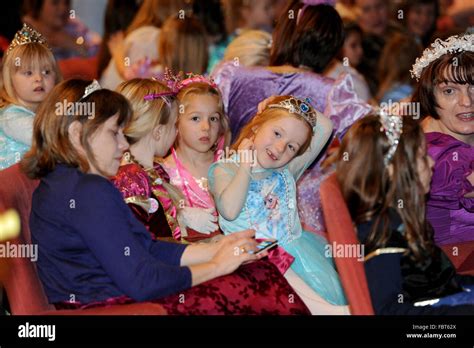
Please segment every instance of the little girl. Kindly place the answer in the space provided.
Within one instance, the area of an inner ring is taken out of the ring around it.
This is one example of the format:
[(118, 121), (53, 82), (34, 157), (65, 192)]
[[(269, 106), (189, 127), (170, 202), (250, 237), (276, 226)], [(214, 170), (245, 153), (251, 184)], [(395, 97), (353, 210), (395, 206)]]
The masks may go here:
[(164, 160), (163, 165), (171, 179), (171, 183), (179, 189), (185, 198), (181, 208), (181, 215), (187, 227), (186, 232), (188, 241), (196, 241), (209, 238), (220, 234), (217, 222), (217, 214), (213, 198), (208, 189), (208, 181), (207, 176), (210, 165), (217, 160), (223, 149), (230, 139), (228, 121), (223, 109), (222, 99), (216, 85), (211, 81), (201, 76), (193, 76), (177, 83), (176, 88), (179, 92), (177, 96), (180, 111), (178, 119), (178, 136), (170, 155)]
[[(282, 260), (285, 252), (277, 251), (281, 256), (272, 259), (279, 264), (280, 269), (314, 314), (343, 313), (346, 307), (331, 306), (345, 304), (345, 299), (337, 274), (330, 261), (324, 255), (325, 241), (322, 237), (303, 231), (299, 218), (296, 203), (296, 182), (305, 170), (316, 158), (331, 135), (332, 127), (331, 121), (318, 112), (307, 102), (291, 96), (275, 97), (272, 103), (265, 108), (261, 114), (257, 114), (243, 129), (232, 149), (234, 153), (231, 157), (211, 165), (209, 172), (210, 185), (219, 213), (219, 225), (226, 235), (244, 228), (255, 229), (257, 238), (276, 239), (281, 247), (294, 258), (294, 262)], [(320, 298), (314, 291), (325, 299)]]
[(37, 107), (46, 97), (49, 92), (61, 78), (56, 62), (42, 35), (25, 24), (21, 30), (17, 32), (7, 51), (3, 61), (2, 76), (3, 82), (0, 93), (0, 170), (8, 167), (19, 161), (31, 145), (32, 138), (33, 120)]
[(433, 160), (427, 155), (426, 142), (421, 126), (410, 117), (390, 116), (380, 111), (379, 115), (370, 115), (356, 122), (344, 137), (338, 154), (337, 177), (353, 220), (357, 226), (358, 237), (365, 246), (365, 268), (375, 314), (474, 314), (474, 298), (472, 290), (464, 291), (461, 285), (474, 284), (474, 277), (458, 276), (448, 257), (434, 243), (432, 229), (425, 216), (425, 196), (429, 191), (432, 174)]
[(172, 237), (179, 240), (182, 236), (177, 220), (177, 207), (181, 198), (177, 192), (169, 183), (169, 178), (162, 166), (154, 161), (154, 157), (162, 157), (167, 154), (175, 139), (176, 135), (177, 104), (174, 92), (164, 85), (154, 80), (137, 78), (123, 83), (119, 86), (117, 91), (126, 97), (131, 104), (133, 113), (131, 121), (123, 131), (130, 145), (129, 150), (125, 152), (118, 173), (112, 180), (114, 184), (121, 192), (123, 197), (135, 215), (147, 228), (153, 239)]

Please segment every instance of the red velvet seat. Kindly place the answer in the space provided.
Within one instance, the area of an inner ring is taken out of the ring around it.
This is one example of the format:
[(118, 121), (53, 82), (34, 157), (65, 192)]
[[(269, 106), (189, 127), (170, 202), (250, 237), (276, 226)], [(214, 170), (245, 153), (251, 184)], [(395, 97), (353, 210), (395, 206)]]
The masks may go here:
[(90, 80), (97, 79), (98, 61), (98, 56), (88, 58), (76, 57), (67, 59), (59, 60), (58, 65), (61, 72), (64, 80), (75, 78)]
[[(328, 240), (331, 245), (355, 245), (359, 244), (350, 215), (341, 192), (335, 175), (333, 174), (324, 181), (320, 187), (320, 192), (322, 207), (328, 235)], [(350, 308), (351, 314), (356, 315), (373, 315), (374, 313), (372, 305), (363, 263), (356, 258), (352, 257), (335, 257), (334, 259)]]
[[(58, 311), (48, 303), (43, 287), (38, 277), (35, 265), (27, 258), (10, 258), (7, 263), (8, 271), (5, 275), (3, 283), (10, 306), (11, 311), (13, 315), (69, 314), (80, 315), (93, 315), (97, 314), (112, 315), (131, 315), (135, 314), (146, 315), (160, 315), (167, 313), (161, 305), (147, 302), (124, 305), (117, 305), (99, 308), (94, 308), (83, 310), (64, 310)], [(21, 220), (21, 233), (18, 239), (10, 242), (31, 244), (31, 239), (28, 221), (30, 216), (32, 194), (39, 181), (29, 179), (20, 170), (18, 164), (0, 172), (0, 213), (9, 208), (17, 209)]]

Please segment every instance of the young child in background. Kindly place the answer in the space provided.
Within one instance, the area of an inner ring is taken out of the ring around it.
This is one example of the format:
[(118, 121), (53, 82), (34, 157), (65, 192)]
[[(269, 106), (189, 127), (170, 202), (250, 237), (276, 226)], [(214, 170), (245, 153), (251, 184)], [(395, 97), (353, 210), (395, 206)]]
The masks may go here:
[(354, 83), (354, 89), (360, 99), (367, 102), (371, 99), (370, 91), (367, 83), (365, 79), (356, 69), (360, 63), (363, 55), (362, 40), (362, 31), (356, 22), (345, 20), (343, 20), (345, 36), (343, 45), (336, 58), (334, 58), (326, 69), (323, 75), (336, 79), (342, 74), (345, 73), (351, 75)]
[(416, 42), (413, 38), (403, 34), (395, 34), (387, 43), (382, 52), (379, 64), (379, 89), (376, 96), (377, 102), (382, 103), (398, 102), (412, 95), (416, 82), (411, 79), (410, 70), (417, 57), (421, 55), (421, 45)]
[[(219, 225), (226, 235), (244, 228), (250, 228), (256, 230), (256, 238), (277, 239), (279, 245), (286, 253), (276, 250), (282, 255), (290, 253), (290, 261), (283, 265), (285, 261), (278, 257), (273, 260), (279, 264), (279, 268), (308, 306), (313, 314), (338, 314), (347, 313), (344, 294), (332, 262), (324, 254), (326, 242), (323, 237), (302, 230), (296, 203), (296, 182), (305, 170), (316, 158), (331, 135), (332, 125), (331, 121), (318, 112), (307, 102), (291, 96), (282, 96), (272, 99), (261, 114), (257, 114), (243, 129), (232, 150), (236, 151), (231, 156), (212, 165), (209, 170), (209, 182), (219, 213)], [(291, 263), (291, 255), (295, 259)]]
[(208, 46), (205, 28), (201, 22), (196, 18), (188, 16), (181, 18), (173, 16), (166, 20), (161, 30), (158, 46), (159, 52), (159, 59), (163, 72), (166, 68), (177, 72), (182, 71), (186, 73), (192, 72), (198, 74), (205, 74), (208, 63)]
[(25, 24), (21, 30), (17, 32), (9, 47), (3, 60), (2, 77), (2, 84), (0, 92), (0, 169), (6, 168), (19, 161), (25, 152), (30, 148), (32, 139), (33, 121), (37, 107), (46, 97), (55, 84), (59, 82), (61, 78), (56, 62), (43, 36), (39, 33)]
[(392, 116), (380, 111), (379, 115), (370, 115), (356, 122), (344, 137), (338, 154), (337, 177), (353, 220), (357, 227), (359, 240), (365, 245), (365, 269), (373, 306), (376, 314), (474, 314), (473, 286), (466, 292), (460, 285), (474, 284), (474, 277), (458, 276), (453, 265), (445, 254), (434, 243), (432, 229), (426, 219), (425, 196), (429, 191), (432, 174), (433, 160), (427, 155), (425, 138), (420, 124), (410, 117)]
[(274, 1), (270, 0), (248, 1), (250, 0), (222, 0), (225, 17), (225, 21), (228, 37), (226, 41), (222, 42), (219, 48), (211, 51), (210, 62), (208, 68), (208, 72), (212, 72), (214, 68), (224, 57), (226, 47), (232, 42), (232, 40), (247, 30), (263, 30), (271, 33), (273, 29), (273, 22), (275, 18), (275, 5)]
[(208, 169), (222, 154), (224, 147), (230, 143), (230, 135), (228, 121), (223, 109), (222, 99), (216, 85), (211, 81), (201, 76), (193, 76), (177, 83), (179, 109), (178, 126), (178, 136), (170, 155), (163, 161), (163, 166), (169, 175), (173, 185), (179, 189), (185, 198), (180, 213), (187, 228), (187, 241), (196, 241), (209, 238), (220, 234), (214, 200), (208, 188)]
[(133, 114), (130, 123), (124, 128), (124, 133), (130, 145), (129, 150), (125, 152), (121, 165), (116, 175), (112, 180), (135, 215), (147, 228), (153, 239), (173, 237), (178, 240), (182, 237), (177, 221), (177, 206), (181, 198), (169, 183), (169, 178), (161, 166), (154, 161), (154, 157), (162, 157), (167, 154), (175, 139), (176, 135), (177, 105), (174, 93), (164, 85), (156, 81), (148, 79), (134, 79), (123, 83), (118, 87), (117, 91), (126, 97), (131, 105)]

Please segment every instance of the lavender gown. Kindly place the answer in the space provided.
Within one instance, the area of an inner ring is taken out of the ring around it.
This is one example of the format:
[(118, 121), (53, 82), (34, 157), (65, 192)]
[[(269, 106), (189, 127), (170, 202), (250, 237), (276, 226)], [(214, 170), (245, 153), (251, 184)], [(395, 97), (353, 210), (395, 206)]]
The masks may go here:
[(474, 147), (445, 134), (436, 132), (426, 133), (428, 152), (435, 162), (429, 198), (427, 202), (427, 218), (434, 228), (435, 242), (439, 245), (443, 245), (469, 241), (474, 241), (474, 198), (466, 198), (465, 194), (474, 192), (474, 187), (467, 178), (474, 171)]
[[(352, 78), (347, 74), (343, 75), (336, 81), (311, 72), (284, 73), (284, 74), (276, 73), (264, 68), (235, 67), (233, 62), (227, 62), (216, 68), (213, 77), (222, 94), (225, 110), (229, 118), (233, 139), (235, 140), (240, 130), (256, 113), (258, 104), (265, 99), (273, 95), (292, 95), (301, 99), (310, 98), (312, 105), (326, 116), (332, 120), (335, 132), (334, 136), (341, 137), (352, 124), (370, 111), (370, 106), (360, 101), (354, 91)], [(324, 234), (325, 228), (320, 204), (319, 189), (320, 184), (330, 173), (323, 174), (320, 164), (324, 154), (319, 156), (300, 179), (297, 184), (297, 201), (300, 218), (305, 229), (314, 232)]]

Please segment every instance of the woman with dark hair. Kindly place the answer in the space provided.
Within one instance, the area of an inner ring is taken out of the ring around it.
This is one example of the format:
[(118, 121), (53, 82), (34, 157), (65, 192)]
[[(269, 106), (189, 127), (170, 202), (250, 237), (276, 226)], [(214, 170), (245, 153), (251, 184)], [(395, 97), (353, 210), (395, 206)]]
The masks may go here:
[(428, 152), (435, 162), (430, 194), (427, 203), (427, 217), (434, 229), (435, 242), (440, 245), (451, 244), (474, 240), (473, 228), (474, 224), (474, 34), (461, 36), (453, 36), (445, 41), (437, 40), (434, 47), (426, 49), (423, 54), (413, 66), (412, 75), (419, 81), (412, 101), (420, 103), (421, 108), (422, 126), (427, 138)]
[[(249, 68), (238, 66), (233, 62), (228, 62), (216, 69), (214, 77), (221, 90), (225, 107), (230, 120), (232, 135), (234, 139), (255, 113), (258, 103), (273, 95), (292, 95), (302, 98), (310, 97), (312, 106), (322, 112), (333, 121), (336, 136), (341, 136), (350, 125), (369, 110), (368, 106), (360, 102), (354, 91), (351, 78), (347, 75), (343, 75), (336, 81), (321, 75), (333, 57), (339, 52), (344, 40), (343, 23), (336, 10), (330, 5), (331, 1), (303, 1), (293, 0), (288, 5), (278, 21), (274, 32), (270, 66), (265, 68)], [(318, 191), (320, 181), (324, 179), (317, 163), (298, 181), (298, 205), (303, 223), (307, 229), (316, 232), (321, 232), (325, 230), (321, 212)]]

